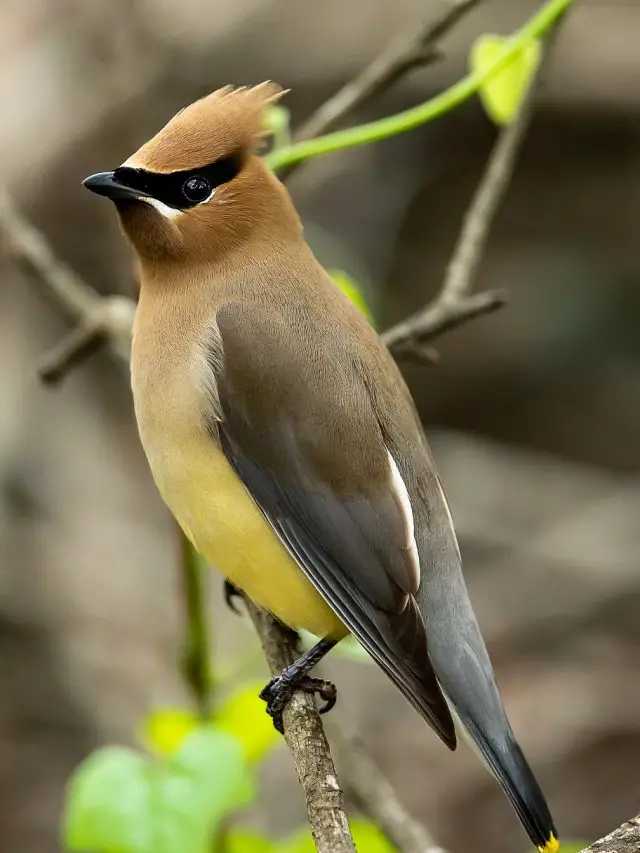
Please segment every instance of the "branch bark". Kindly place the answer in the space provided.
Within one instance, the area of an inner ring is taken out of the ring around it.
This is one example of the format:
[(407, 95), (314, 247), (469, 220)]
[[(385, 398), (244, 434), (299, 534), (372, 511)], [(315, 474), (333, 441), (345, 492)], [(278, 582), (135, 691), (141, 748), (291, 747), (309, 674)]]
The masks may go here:
[(640, 815), (624, 823), (613, 832), (584, 849), (581, 853), (637, 853), (640, 849)]
[[(304, 793), (308, 818), (318, 853), (352, 853), (355, 849), (344, 805), (344, 796), (339, 784), (336, 770), (327, 738), (313, 698), (297, 690), (284, 711), (285, 739), (291, 752), (298, 777)], [(301, 655), (295, 635), (284, 628), (270, 616), (245, 599), (246, 607), (259, 635), (271, 673), (278, 675)]]

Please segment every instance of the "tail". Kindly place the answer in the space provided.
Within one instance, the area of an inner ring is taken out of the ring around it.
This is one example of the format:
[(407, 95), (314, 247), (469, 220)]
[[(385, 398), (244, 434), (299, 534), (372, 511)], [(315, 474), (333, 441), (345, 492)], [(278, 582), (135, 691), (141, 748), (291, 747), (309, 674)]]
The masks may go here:
[(478, 749), (509, 800), (529, 838), (541, 853), (556, 853), (560, 846), (555, 826), (543, 794), (523, 753), (514, 737), (508, 722), (505, 717), (505, 729), (499, 737), (491, 737), (481, 730), (471, 718), (464, 719), (460, 715), (460, 720), (466, 732)]
[(515, 738), (505, 712), (495, 680), (492, 667), (470, 603), (462, 572), (460, 556), (446, 500), (438, 482), (436, 491), (443, 498), (430, 505), (428, 518), (423, 525), (416, 524), (416, 530), (421, 530), (421, 541), (417, 542), (421, 560), (422, 578), (417, 600), (426, 625), (431, 661), (442, 689), (467, 733), (476, 746), (511, 803), (531, 841), (543, 853), (556, 853), (559, 847), (555, 825), (542, 792)]

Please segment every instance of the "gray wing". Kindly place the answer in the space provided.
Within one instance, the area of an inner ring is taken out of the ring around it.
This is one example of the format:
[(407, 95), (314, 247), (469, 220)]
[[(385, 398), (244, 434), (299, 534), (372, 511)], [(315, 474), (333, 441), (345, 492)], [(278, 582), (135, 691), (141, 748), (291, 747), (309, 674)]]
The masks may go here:
[[(423, 620), (414, 597), (419, 584), (419, 570), (408, 546), (406, 524), (393, 489), (388, 455), (368, 391), (348, 353), (327, 349), (324, 334), (312, 317), (298, 314), (287, 323), (275, 316), (267, 317), (250, 306), (231, 303), (220, 309), (216, 317), (223, 350), (222, 363), (212, 358), (221, 413), (220, 421), (212, 422), (226, 456), (274, 530), (308, 578), (369, 653), (450, 748), (456, 747), (454, 724), (431, 665)], [(296, 340), (305, 339), (305, 347), (297, 346), (289, 331), (295, 322)]]

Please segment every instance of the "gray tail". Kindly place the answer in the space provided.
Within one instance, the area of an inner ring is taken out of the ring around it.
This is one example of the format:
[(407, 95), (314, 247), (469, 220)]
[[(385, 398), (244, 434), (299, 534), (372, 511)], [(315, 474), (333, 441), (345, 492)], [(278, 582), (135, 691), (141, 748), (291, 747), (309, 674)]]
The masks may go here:
[(507, 722), (507, 731), (499, 739), (489, 737), (472, 720), (461, 717), (464, 726), (509, 800), (532, 843), (541, 851), (548, 853), (554, 853), (558, 846), (556, 829), (548, 806), (538, 783)]
[(425, 622), (432, 664), (444, 693), (511, 803), (530, 839), (543, 853), (554, 853), (558, 848), (556, 829), (544, 796), (514, 736), (504, 710), (489, 658), (472, 609), (462, 574), (460, 557), (449, 515), (435, 511), (431, 517), (430, 529), (419, 546), (423, 575), (417, 598)]

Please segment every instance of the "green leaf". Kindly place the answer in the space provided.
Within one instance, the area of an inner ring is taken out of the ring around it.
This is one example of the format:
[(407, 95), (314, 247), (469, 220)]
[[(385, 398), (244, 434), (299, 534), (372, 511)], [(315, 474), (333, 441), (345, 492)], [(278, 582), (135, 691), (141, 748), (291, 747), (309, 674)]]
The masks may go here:
[(343, 270), (331, 269), (328, 272), (345, 295), (357, 306), (372, 324), (373, 322), (373, 317), (365, 300), (357, 282)]
[(252, 833), (243, 832), (235, 830), (231, 830), (225, 837), (224, 842), (224, 849), (225, 853), (278, 853), (279, 848), (268, 839), (263, 836)]
[(235, 739), (210, 725), (192, 733), (173, 757), (161, 762), (147, 759), (128, 749), (113, 747), (97, 751), (79, 767), (69, 783), (63, 825), (63, 836), (66, 847), (72, 851), (92, 851), (96, 853), (188, 853), (206, 853), (212, 836), (224, 816), (250, 801), (254, 793), (254, 783), (243, 756), (242, 747)]
[[(498, 125), (509, 125), (516, 119), (520, 108), (541, 61), (542, 52), (541, 43), (537, 38), (525, 42), (503, 68), (488, 77), (479, 89), (479, 96), (489, 117)], [(504, 51), (510, 43), (510, 39), (493, 34), (486, 34), (477, 38), (472, 47), (470, 55), (470, 67), (473, 72), (481, 73), (490, 67)]]
[[(367, 853), (397, 853), (395, 849), (376, 825), (366, 819), (350, 817), (349, 822), (356, 848)], [(296, 833), (277, 847), (278, 853), (315, 853), (316, 848), (311, 833), (305, 828)]]
[(261, 761), (282, 739), (274, 727), (271, 718), (267, 715), (264, 701), (259, 698), (259, 694), (264, 685), (264, 681), (255, 681), (244, 685), (230, 694), (216, 711), (215, 720), (218, 727), (236, 738), (242, 745), (245, 757), (251, 763)]
[(171, 755), (182, 746), (187, 737), (201, 725), (201, 721), (196, 713), (188, 709), (176, 708), (159, 708), (154, 710), (144, 718), (138, 733), (138, 740), (150, 751), (162, 757)]
[(214, 817), (216, 823), (226, 814), (250, 802), (255, 794), (255, 782), (244, 756), (242, 746), (237, 739), (213, 725), (207, 725), (190, 735), (182, 747), (172, 758), (170, 764), (175, 768), (190, 775), (199, 786), (209, 818)]
[[(264, 702), (259, 699), (259, 694), (264, 685), (264, 681), (251, 681), (234, 690), (216, 710), (212, 719), (217, 729), (234, 737), (241, 744), (246, 760), (252, 763), (261, 761), (271, 749), (281, 741), (281, 737), (276, 731), (270, 718), (266, 713)], [(161, 708), (155, 710), (144, 719), (139, 734), (139, 740), (147, 749), (160, 756), (170, 756), (181, 747), (187, 737), (202, 725), (196, 713), (187, 709), (175, 708)]]
[(148, 826), (139, 818), (148, 812), (150, 805), (149, 800), (151, 768), (142, 756), (124, 748), (109, 747), (96, 752), (83, 762), (73, 775), (68, 786), (63, 833), (65, 843), (69, 850), (94, 850), (107, 853), (119, 850), (126, 851), (143, 850), (148, 841)]

